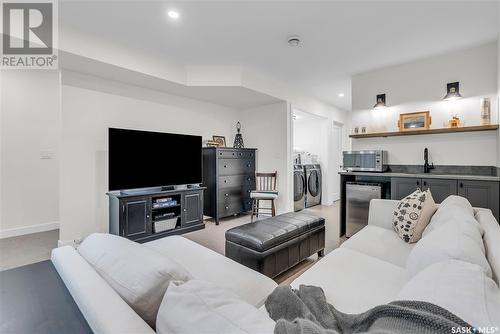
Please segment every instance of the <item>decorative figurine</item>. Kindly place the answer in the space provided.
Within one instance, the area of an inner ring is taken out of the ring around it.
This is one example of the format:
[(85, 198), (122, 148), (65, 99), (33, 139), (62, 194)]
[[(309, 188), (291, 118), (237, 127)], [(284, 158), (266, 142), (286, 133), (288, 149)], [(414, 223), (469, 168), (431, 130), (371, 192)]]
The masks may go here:
[(235, 148), (244, 148), (244, 145), (242, 135), (240, 132), (241, 128), (241, 123), (239, 122), (237, 122), (236, 126), (237, 130), (237, 134), (236, 134), (233, 146)]

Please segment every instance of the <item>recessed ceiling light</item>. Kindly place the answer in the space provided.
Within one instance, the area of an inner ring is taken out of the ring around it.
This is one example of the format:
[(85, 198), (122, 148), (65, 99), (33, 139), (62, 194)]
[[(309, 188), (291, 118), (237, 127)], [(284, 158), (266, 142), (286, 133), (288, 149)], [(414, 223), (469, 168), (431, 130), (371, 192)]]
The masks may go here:
[(344, 93), (340, 93), (339, 92), (338, 97), (343, 97), (346, 95)]
[(301, 43), (301, 38), (298, 36), (295, 35), (293, 36), (288, 37), (287, 41), (290, 47), (296, 47), (300, 45)]
[(169, 10), (167, 13), (168, 16), (173, 19), (178, 19), (180, 15), (179, 14), (178, 12), (173, 10)]

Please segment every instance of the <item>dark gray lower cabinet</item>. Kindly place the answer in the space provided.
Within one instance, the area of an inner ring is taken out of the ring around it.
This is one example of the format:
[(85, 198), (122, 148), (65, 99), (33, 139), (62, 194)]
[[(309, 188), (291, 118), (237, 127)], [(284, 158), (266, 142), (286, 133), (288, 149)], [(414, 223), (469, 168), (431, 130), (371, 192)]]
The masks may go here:
[(472, 206), (491, 209), (494, 216), (499, 222), (500, 210), (500, 191), (499, 186), (500, 182), (491, 181), (446, 179), (428, 178), (391, 178), (391, 199), (399, 200), (412, 193), (418, 188), (425, 190), (430, 189), (435, 203), (441, 203), (444, 199), (450, 195), (458, 195), (468, 199)]
[[(139, 242), (145, 242), (175, 234), (181, 234), (204, 228), (203, 215), (203, 192), (205, 188), (200, 187), (176, 190), (148, 190), (135, 192), (134, 194), (123, 193), (118, 191), (108, 193), (109, 199), (109, 233), (117, 235)], [(175, 223), (175, 228), (165, 230), (156, 227), (161, 226), (167, 221)], [(161, 204), (166, 202), (171, 202), (166, 206)]]
[(421, 179), (421, 185), (422, 185), (421, 189), (425, 191), (425, 190), (430, 189), (433, 198), (436, 203), (440, 203), (449, 196), (457, 194), (457, 180), (428, 178)]
[(182, 226), (186, 226), (198, 223), (202, 221), (203, 215), (203, 208), (202, 193), (200, 192), (193, 193), (183, 194), (183, 208), (181, 224)]
[(150, 232), (151, 226), (149, 211), (150, 211), (149, 205), (149, 201), (142, 198), (133, 198), (131, 199), (127, 199), (123, 204), (124, 210), (122, 210), (123, 216), (125, 223), (122, 228), (122, 232), (124, 237), (133, 239), (147, 236)]
[(462, 196), (468, 199), (472, 206), (476, 207), (487, 208), (491, 209), (494, 216), (499, 222), (500, 208), (500, 195), (499, 182), (484, 181), (458, 180), (458, 195)]
[(418, 178), (391, 178), (391, 199), (400, 200), (412, 193), (417, 189), (421, 187), (421, 180)]

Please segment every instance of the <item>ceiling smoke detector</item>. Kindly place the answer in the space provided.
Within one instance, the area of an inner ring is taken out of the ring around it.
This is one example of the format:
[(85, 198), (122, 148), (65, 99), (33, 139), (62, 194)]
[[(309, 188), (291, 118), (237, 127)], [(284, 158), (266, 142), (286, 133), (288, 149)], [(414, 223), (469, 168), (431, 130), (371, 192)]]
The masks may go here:
[(287, 41), (290, 47), (296, 47), (300, 45), (301, 43), (301, 38), (299, 36), (293, 35), (295, 36), (290, 36)]

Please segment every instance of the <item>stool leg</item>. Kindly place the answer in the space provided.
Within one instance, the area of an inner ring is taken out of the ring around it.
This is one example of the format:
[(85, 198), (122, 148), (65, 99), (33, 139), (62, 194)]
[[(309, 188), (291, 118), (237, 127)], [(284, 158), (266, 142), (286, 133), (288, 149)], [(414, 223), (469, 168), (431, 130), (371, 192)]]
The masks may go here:
[(272, 216), (274, 217), (276, 214), (275, 200), (273, 199), (271, 200), (272, 204), (271, 202), (272, 206)]
[(257, 219), (259, 216), (260, 202), (261, 201), (257, 199), (256, 202), (256, 215)]
[(317, 252), (318, 256), (318, 257), (322, 257), (326, 254), (324, 254), (324, 249), (321, 249), (321, 250)]
[(252, 201), (252, 211), (251, 218), (251, 222), (253, 222), (253, 218), (255, 213), (256, 200), (254, 198)]

